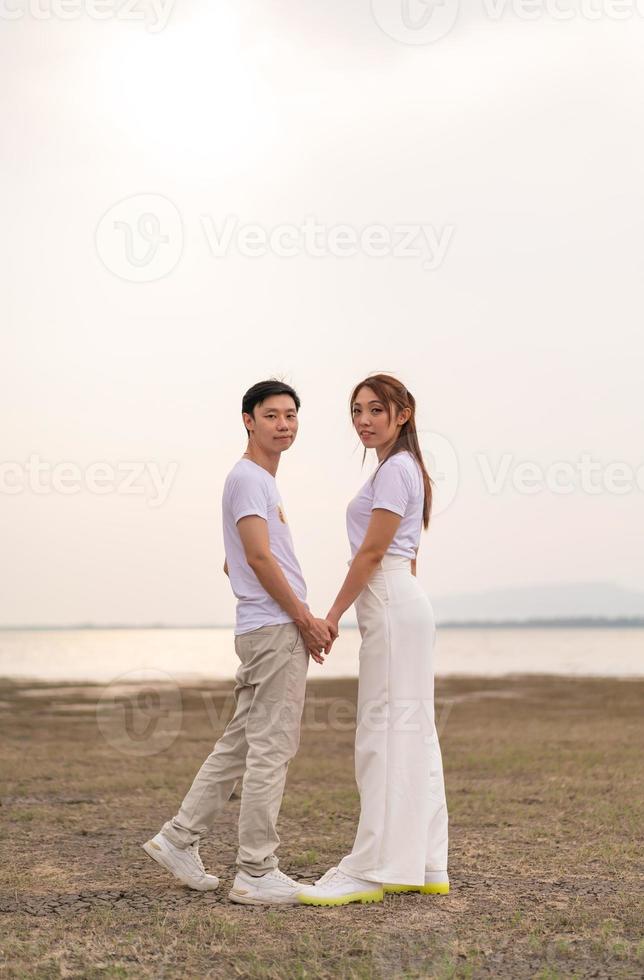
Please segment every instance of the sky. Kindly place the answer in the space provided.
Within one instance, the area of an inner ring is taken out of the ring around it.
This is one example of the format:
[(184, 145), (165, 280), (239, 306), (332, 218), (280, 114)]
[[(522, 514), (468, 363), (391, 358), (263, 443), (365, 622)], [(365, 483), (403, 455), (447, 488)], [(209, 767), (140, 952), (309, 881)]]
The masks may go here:
[(417, 398), (421, 441), (435, 484), (435, 514), (419, 551), (419, 576), (431, 596), (562, 583), (608, 583), (644, 591), (643, 308), (644, 10), (603, 0), (545, 0), (537, 20), (516, 0), (429, 7), (417, 0), (258, 2), (252, 0), (125, 4), (120, 0), (13, 0), (0, 4), (0, 132), (3, 286), (1, 296), (0, 625), (88, 623), (231, 623), (235, 606), (223, 568), (220, 499), (225, 475), (244, 450), (240, 396), (257, 380), (277, 375), (295, 386), (302, 399), (299, 436), (280, 464), (278, 482), (315, 613), (325, 614), (346, 572), (345, 505), (371, 471), (349, 423), (348, 396), (356, 380), (377, 369), (396, 373)]

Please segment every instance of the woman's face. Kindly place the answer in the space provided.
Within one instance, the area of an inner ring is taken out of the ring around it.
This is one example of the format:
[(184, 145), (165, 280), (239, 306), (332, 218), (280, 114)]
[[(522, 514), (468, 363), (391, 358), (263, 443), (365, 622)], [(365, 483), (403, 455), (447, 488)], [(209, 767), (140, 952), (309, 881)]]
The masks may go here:
[(364, 385), (358, 392), (352, 406), (353, 424), (360, 439), (365, 447), (375, 449), (387, 447), (395, 441), (400, 425), (395, 417), (389, 415), (387, 406), (380, 401), (374, 390)]

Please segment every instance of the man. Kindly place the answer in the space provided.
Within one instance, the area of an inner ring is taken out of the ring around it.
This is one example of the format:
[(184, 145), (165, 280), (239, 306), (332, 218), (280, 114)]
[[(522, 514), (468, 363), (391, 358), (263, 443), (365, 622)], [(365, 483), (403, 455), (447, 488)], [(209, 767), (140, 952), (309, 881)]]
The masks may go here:
[(226, 560), (224, 566), (237, 600), (235, 647), (240, 663), (236, 676), (234, 717), (197, 774), (178, 812), (143, 848), (151, 857), (190, 888), (203, 891), (218, 888), (218, 878), (205, 872), (198, 850), (200, 840), (212, 829), (218, 813), (229, 799), (238, 780), (243, 777), (239, 823), (238, 869), (229, 898), (235, 902), (254, 905), (295, 904), (301, 886), (278, 869), (276, 823), (282, 800), (288, 765), (298, 748), (309, 654), (321, 664), (338, 632), (324, 620), (313, 617), (305, 601), (306, 589), (275, 480), (281, 454), (292, 445), (298, 430), (299, 397), (289, 385), (270, 379), (247, 390), (242, 402), (242, 419), (248, 435), (247, 450), (226, 478), (222, 504)]

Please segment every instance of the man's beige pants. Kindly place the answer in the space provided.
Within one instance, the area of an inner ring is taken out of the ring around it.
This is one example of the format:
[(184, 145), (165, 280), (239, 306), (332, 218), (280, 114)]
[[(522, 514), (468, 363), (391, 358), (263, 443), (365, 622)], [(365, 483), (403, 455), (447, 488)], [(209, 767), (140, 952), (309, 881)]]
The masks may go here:
[(261, 875), (278, 866), (275, 850), (279, 844), (276, 825), (283, 795), (288, 765), (298, 749), (309, 656), (296, 624), (287, 624), (263, 627), (235, 637), (235, 649), (241, 663), (236, 675), (234, 716), (199, 771), (176, 816), (162, 827), (162, 833), (176, 846), (184, 848), (205, 836), (212, 829), (218, 813), (231, 796), (238, 780), (243, 777), (239, 823), (239, 845), (237, 865), (252, 875)]

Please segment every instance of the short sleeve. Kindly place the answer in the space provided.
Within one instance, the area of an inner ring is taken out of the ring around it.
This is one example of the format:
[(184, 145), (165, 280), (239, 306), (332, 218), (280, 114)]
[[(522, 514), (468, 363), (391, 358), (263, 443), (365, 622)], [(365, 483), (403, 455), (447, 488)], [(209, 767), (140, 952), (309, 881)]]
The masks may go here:
[(405, 515), (412, 492), (412, 483), (411, 476), (402, 460), (394, 458), (385, 463), (376, 474), (374, 482), (374, 491), (372, 509), (385, 509), (393, 512), (402, 517)]
[(232, 484), (230, 490), (230, 508), (235, 525), (242, 517), (254, 515), (268, 521), (269, 501), (268, 489), (263, 482), (246, 475), (238, 475)]

